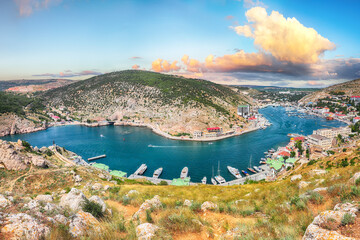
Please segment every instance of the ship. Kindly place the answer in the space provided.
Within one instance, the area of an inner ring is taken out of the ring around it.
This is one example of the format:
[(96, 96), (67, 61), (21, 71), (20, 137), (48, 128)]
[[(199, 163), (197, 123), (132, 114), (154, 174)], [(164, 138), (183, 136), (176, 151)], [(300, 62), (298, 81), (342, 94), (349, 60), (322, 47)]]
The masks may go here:
[(259, 167), (255, 166), (252, 167), (258, 172), (261, 172), (261, 169)]
[(215, 180), (221, 184), (226, 183), (226, 181), (220, 174), (220, 161), (218, 161), (218, 174), (215, 176)]
[(184, 167), (181, 172), (180, 177), (182, 179), (186, 178), (187, 176), (188, 178), (188, 167)]
[(234, 168), (230, 166), (227, 166), (227, 168), (231, 174), (235, 177), (239, 179), (240, 178), (242, 177), (238, 169)]
[(146, 164), (142, 164), (136, 171), (134, 174), (135, 175), (140, 175), (144, 174), (145, 170), (146, 172), (147, 166)]
[(213, 185), (217, 185), (217, 183), (215, 179), (213, 178), (211, 178), (211, 181)]
[(207, 177), (206, 176), (201, 180), (202, 184), (206, 184), (207, 181)]
[(241, 172), (246, 176), (250, 175), (246, 172), (247, 171), (242, 170)]
[(255, 173), (257, 172), (253, 169), (249, 167), (248, 169), (247, 167), (248, 170), (254, 173)]
[(162, 174), (163, 168), (159, 168), (155, 170), (153, 174), (153, 178), (160, 178), (158, 177)]

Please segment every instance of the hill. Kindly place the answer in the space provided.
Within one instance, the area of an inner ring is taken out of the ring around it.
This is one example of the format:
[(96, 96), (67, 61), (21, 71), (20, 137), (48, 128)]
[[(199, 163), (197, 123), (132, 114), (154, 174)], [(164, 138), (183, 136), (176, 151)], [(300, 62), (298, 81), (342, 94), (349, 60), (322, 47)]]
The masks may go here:
[(74, 118), (84, 121), (89, 121), (103, 119), (114, 120), (123, 120), (148, 123), (159, 126), (163, 131), (176, 134), (181, 133), (189, 133), (195, 130), (201, 130), (210, 126), (218, 126), (227, 129), (239, 120), (236, 114), (236, 108), (238, 104), (244, 103), (251, 100), (231, 89), (231, 88), (200, 79), (190, 79), (181, 77), (145, 71), (127, 70), (102, 75), (45, 92), (42, 97), (49, 106), (55, 108), (63, 107), (70, 111)]
[(64, 158), (71, 158), (74, 154), (60, 147), (50, 147), (34, 148), (25, 142), (10, 143), (0, 140), (0, 217), (0, 238), (9, 239), (16, 236), (20, 239), (178, 239), (300, 239), (305, 235), (304, 239), (360, 239), (360, 217), (359, 207), (360, 195), (360, 145), (335, 152), (334, 155), (305, 163), (296, 164), (295, 168), (287, 171), (284, 177), (273, 182), (252, 182), (238, 186), (221, 186), (205, 185), (178, 187), (174, 186), (155, 185), (144, 180), (138, 181), (114, 177), (107, 172), (91, 166), (71, 166)]
[(74, 82), (73, 80), (61, 79), (43, 79), (39, 80), (12, 80), (0, 81), (0, 91), (5, 91), (18, 92), (25, 93), (30, 92), (43, 91), (51, 89), (69, 84)]
[(323, 98), (335, 93), (336, 94), (344, 95), (349, 96), (356, 95), (360, 95), (360, 79), (355, 79), (355, 80), (333, 85), (328, 87), (312, 93), (306, 96), (302, 99), (299, 101), (302, 103), (314, 102), (318, 99)]

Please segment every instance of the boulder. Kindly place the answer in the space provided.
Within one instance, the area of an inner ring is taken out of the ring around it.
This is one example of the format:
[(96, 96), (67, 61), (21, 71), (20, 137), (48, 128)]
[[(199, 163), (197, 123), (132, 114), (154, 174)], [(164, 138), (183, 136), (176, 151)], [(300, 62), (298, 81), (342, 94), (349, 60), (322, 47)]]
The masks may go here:
[(87, 199), (83, 193), (83, 192), (75, 188), (72, 188), (70, 192), (67, 194), (65, 194), (61, 197), (59, 206), (66, 208), (67, 207), (71, 209), (71, 210), (75, 212), (81, 210)]
[(310, 173), (311, 176), (320, 175), (326, 174), (328, 172), (326, 170), (320, 169), (313, 169), (315, 170), (311, 170)]
[(136, 228), (136, 235), (138, 238), (138, 240), (148, 240), (152, 239), (155, 235), (155, 232), (160, 228), (155, 225), (150, 223), (144, 223), (139, 225)]
[(295, 175), (291, 177), (291, 182), (295, 181), (300, 180), (302, 179), (302, 175), (300, 174), (296, 175)]
[(183, 206), (191, 207), (190, 206), (192, 205), (192, 201), (191, 201), (187, 199), (186, 199), (183, 204)]
[(345, 214), (345, 212), (336, 211), (330, 210), (322, 212), (317, 216), (315, 217), (312, 223), (316, 225), (320, 226), (327, 223), (330, 219), (332, 221), (339, 226), (341, 224), (341, 220), (342, 220)]
[(131, 197), (130, 196), (139, 194), (140, 193), (136, 190), (130, 190), (126, 195), (127, 197)]
[(31, 210), (36, 210), (40, 205), (39, 201), (37, 200), (32, 200), (26, 204), (24, 204), (25, 209), (26, 208), (29, 208)]
[(145, 214), (146, 210), (153, 208), (153, 209), (157, 209), (161, 207), (162, 205), (161, 201), (160, 200), (158, 195), (157, 195), (152, 198), (154, 199), (148, 200), (147, 200), (142, 204), (137, 212), (133, 215), (133, 219), (135, 219), (143, 217)]
[(205, 212), (205, 211), (210, 210), (216, 210), (218, 206), (216, 206), (218, 205), (214, 203), (209, 201), (204, 202), (201, 206), (201, 210)]
[(299, 185), (299, 189), (301, 189), (307, 187), (310, 183), (311, 182), (301, 181), (300, 180), (298, 187)]
[(102, 184), (98, 183), (96, 183), (90, 188), (93, 190), (97, 191), (103, 189), (103, 188)]
[(0, 193), (0, 209), (2, 208), (6, 208), (11, 205), (13, 204), (6, 198), (2, 195)]
[(342, 235), (335, 231), (332, 231), (324, 229), (314, 224), (310, 224), (307, 228), (305, 233), (303, 237), (303, 240), (318, 240), (325, 239), (344, 240), (355, 240), (354, 238), (346, 237)]
[(82, 181), (82, 179), (80, 175), (76, 175), (73, 177), (75, 182), (78, 183)]
[(21, 239), (36, 240), (45, 238), (50, 232), (49, 228), (43, 224), (40, 224), (37, 220), (30, 216), (26, 214), (22, 213), (16, 214), (10, 214), (3, 220), (4, 224), (1, 230), (2, 233), (9, 234), (11, 239)]
[(66, 225), (68, 221), (68, 220), (64, 215), (59, 214), (53, 217), (55, 218), (53, 218), (56, 222)]
[(53, 200), (54, 200), (52, 195), (38, 195), (35, 199), (41, 202), (53, 202)]
[(328, 188), (326, 187), (319, 187), (321, 188), (316, 188), (312, 191), (316, 192), (327, 191)]
[(105, 192), (106, 191), (111, 187), (109, 185), (105, 185), (104, 188)]
[(80, 210), (74, 216), (70, 217), (70, 224), (69, 222), (70, 231), (69, 231), (74, 237), (78, 237), (83, 235), (91, 230), (92, 231), (99, 232), (100, 230), (100, 224), (98, 220), (91, 214), (87, 212)]
[(354, 174), (352, 178), (350, 178), (349, 183), (351, 184), (355, 184), (357, 179), (360, 179), (360, 172), (358, 172)]
[(338, 203), (340, 204), (336, 204), (334, 208), (335, 211), (340, 211), (345, 212), (350, 214), (354, 217), (355, 217), (357, 212), (359, 211), (357, 206), (353, 205), (355, 204), (347, 203)]
[(57, 209), (57, 205), (50, 203), (47, 202), (45, 206), (43, 208), (45, 211), (50, 212), (55, 211), (53, 210)]
[(93, 196), (89, 198), (89, 202), (90, 201), (94, 202), (98, 204), (102, 207), (102, 212), (105, 212), (106, 210), (106, 205), (104, 201), (98, 196)]
[(31, 155), (31, 162), (34, 166), (44, 168), (48, 167), (47, 161), (41, 156), (35, 155)]

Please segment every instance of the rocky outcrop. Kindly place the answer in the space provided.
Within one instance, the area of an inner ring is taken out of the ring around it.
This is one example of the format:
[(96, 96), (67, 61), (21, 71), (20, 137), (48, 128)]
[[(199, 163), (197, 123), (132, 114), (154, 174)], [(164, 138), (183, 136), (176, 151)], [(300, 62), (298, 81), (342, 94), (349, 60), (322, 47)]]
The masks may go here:
[(14, 114), (10, 113), (7, 114), (4, 114), (0, 115), (0, 137), (8, 135), (27, 133), (38, 131), (47, 129), (46, 128), (46, 127), (41, 124), (36, 125), (33, 121), (30, 121), (24, 118), (22, 118)]
[(82, 207), (85, 203), (87, 199), (83, 193), (83, 192), (73, 187), (69, 193), (62, 196), (60, 200), (60, 206), (66, 208), (68, 208), (75, 212), (76, 212), (82, 209)]
[(308, 226), (304, 236), (302, 240), (328, 239), (340, 239), (349, 240), (354, 238), (347, 237), (342, 235), (334, 230), (329, 230), (324, 228), (331, 222), (332, 228), (335, 229), (341, 225), (341, 222), (345, 215), (345, 214), (349, 214), (354, 217), (358, 211), (358, 207), (353, 204), (349, 203), (345, 203), (343, 204), (337, 204), (334, 208), (334, 210), (328, 211), (324, 211), (314, 218), (313, 222)]
[(360, 179), (360, 172), (358, 172), (354, 174), (352, 178), (350, 178), (349, 183), (351, 184), (355, 184), (357, 179)]
[(91, 196), (89, 199), (89, 201), (94, 202), (100, 205), (102, 209), (102, 212), (105, 212), (106, 210), (106, 205), (104, 201), (98, 196)]
[(36, 200), (43, 202), (52, 202), (53, 200), (53, 196), (51, 195), (38, 195), (36, 198)]
[(310, 183), (311, 182), (301, 181), (300, 180), (298, 187), (299, 185), (299, 189), (301, 189), (307, 187)]
[(157, 195), (152, 198), (154, 199), (148, 200), (147, 200), (142, 204), (137, 212), (133, 215), (133, 219), (142, 218), (145, 214), (146, 210), (151, 209), (149, 208), (157, 209), (161, 207), (162, 205), (161, 201), (160, 200), (158, 195)]
[(75, 237), (81, 236), (85, 234), (87, 232), (91, 230), (92, 231), (99, 232), (100, 230), (100, 224), (98, 220), (91, 214), (80, 210), (74, 216), (70, 217), (70, 224), (69, 222), (70, 233)]
[(24, 170), (28, 167), (29, 164), (32, 164), (38, 167), (42, 167), (43, 168), (48, 166), (48, 164), (46, 160), (42, 157), (37, 155), (31, 154), (29, 154), (19, 151), (24, 148), (21, 146), (21, 142), (19, 143), (13, 143), (1, 140), (0, 141), (0, 164), (1, 164), (8, 170), (13, 170), (17, 171)]
[(50, 229), (45, 225), (40, 223), (34, 218), (26, 214), (22, 213), (16, 214), (10, 214), (5, 217), (3, 221), (4, 225), (1, 230), (1, 232), (9, 235), (11, 239), (19, 239), (36, 240), (44, 238), (50, 233)]
[(11, 205), (12, 203), (6, 198), (2, 195), (0, 193), (0, 209), (3, 208), (5, 208)]
[(295, 175), (291, 177), (291, 182), (298, 180), (301, 180), (302, 179), (302, 175), (300, 174), (296, 175)]
[(212, 210), (216, 210), (218, 208), (217, 204), (214, 203), (209, 201), (204, 202), (201, 206), (201, 210), (205, 212), (205, 211)]
[(154, 236), (156, 231), (160, 228), (155, 225), (150, 223), (144, 223), (139, 225), (136, 228), (136, 235), (138, 238), (138, 240), (148, 240), (153, 239)]
[(184, 201), (183, 206), (191, 207), (190, 206), (192, 205), (192, 201), (191, 201), (187, 199), (185, 200)]

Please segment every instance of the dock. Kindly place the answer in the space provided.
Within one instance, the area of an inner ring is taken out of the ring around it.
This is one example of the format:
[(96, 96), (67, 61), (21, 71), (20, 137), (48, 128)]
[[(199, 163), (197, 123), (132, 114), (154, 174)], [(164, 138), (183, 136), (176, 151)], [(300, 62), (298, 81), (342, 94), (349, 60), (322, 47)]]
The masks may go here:
[(97, 156), (90, 158), (89, 158), (86, 160), (91, 161), (96, 160), (101, 158), (105, 158), (107, 156), (104, 154), (102, 155)]
[[(164, 181), (168, 183), (168, 185), (171, 185), (172, 181), (172, 180), (156, 178), (150, 177), (139, 175), (132, 174), (127, 178), (130, 179), (145, 179), (155, 184), (159, 184), (160, 182)], [(200, 183), (196, 183), (190, 182), (190, 185), (197, 185)]]

